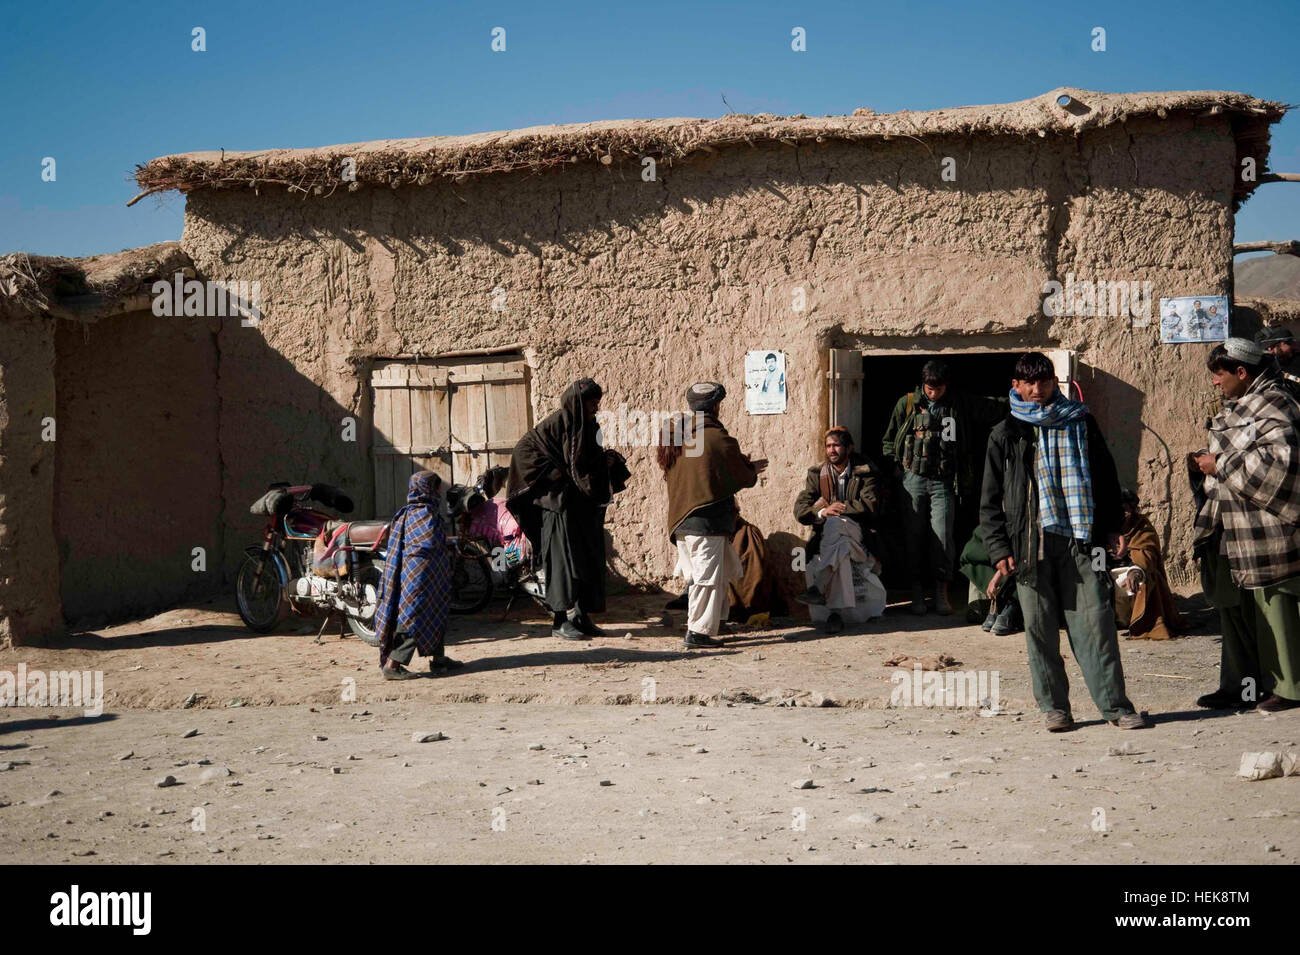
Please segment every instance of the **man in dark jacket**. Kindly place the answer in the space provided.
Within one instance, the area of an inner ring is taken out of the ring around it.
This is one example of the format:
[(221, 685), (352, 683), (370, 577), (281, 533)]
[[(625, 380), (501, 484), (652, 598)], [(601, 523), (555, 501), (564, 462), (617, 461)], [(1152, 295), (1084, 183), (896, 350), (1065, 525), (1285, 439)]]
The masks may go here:
[(813, 527), (813, 535), (807, 549), (808, 557), (817, 555), (826, 517), (843, 516), (853, 519), (862, 527), (864, 540), (869, 538), (878, 504), (878, 469), (867, 457), (855, 451), (851, 433), (843, 425), (827, 430), (825, 437), (826, 461), (807, 469), (804, 489), (797, 496), (794, 506), (794, 515), (800, 524)]
[[(863, 542), (869, 544), (878, 503), (877, 468), (864, 456), (854, 452), (852, 435), (846, 427), (838, 426), (826, 431), (825, 438), (826, 461), (808, 469), (804, 488), (797, 497), (794, 506), (794, 516), (801, 524), (813, 526), (813, 535), (806, 551), (806, 557), (810, 560), (819, 553), (822, 536), (828, 518), (841, 517), (851, 519), (859, 525)], [(827, 619), (826, 630), (836, 634), (844, 627), (840, 614), (832, 611)], [(824, 603), (824, 596), (811, 586), (799, 599), (807, 603)]]
[(1126, 730), (1149, 725), (1126, 696), (1104, 548), (1097, 541), (1116, 547), (1123, 519), (1118, 474), (1101, 432), (1085, 405), (1059, 394), (1053, 364), (1042, 353), (1030, 352), (1017, 359), (1010, 395), (1011, 414), (993, 429), (988, 443), (980, 511), (982, 532), (992, 561), (1001, 573), (1016, 575), (1017, 594), (1023, 611), (1033, 690), (1050, 732), (1073, 729), (1068, 682), (1059, 647), (1059, 619), (1063, 614), (1072, 650), (1095, 704), (1107, 720)]
[(902, 396), (895, 406), (882, 441), (883, 454), (901, 475), (905, 495), (905, 542), (911, 565), (913, 593), (912, 612), (922, 616), (929, 606), (943, 616), (952, 613), (946, 590), (955, 557), (954, 522), (959, 500), (971, 500), (977, 492), (981, 460), (978, 439), (1004, 414), (1004, 407), (994, 400), (956, 392), (949, 385), (950, 373), (946, 362), (932, 359), (922, 367), (922, 384), (912, 393)]

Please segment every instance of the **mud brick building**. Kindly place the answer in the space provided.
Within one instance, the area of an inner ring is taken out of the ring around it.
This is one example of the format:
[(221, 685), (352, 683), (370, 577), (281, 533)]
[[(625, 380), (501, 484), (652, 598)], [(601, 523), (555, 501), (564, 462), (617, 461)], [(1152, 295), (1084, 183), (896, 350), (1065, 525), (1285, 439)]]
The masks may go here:
[[(801, 536), (790, 505), (828, 423), (846, 423), (876, 453), (889, 409), (929, 357), (945, 356), (962, 387), (1004, 395), (1015, 354), (1029, 347), (1051, 352), (1065, 385), (1084, 396), (1105, 430), (1124, 482), (1136, 487), (1165, 542), (1173, 581), (1191, 582), (1191, 509), (1182, 456), (1201, 445), (1210, 396), (1204, 345), (1160, 345), (1156, 307), (1161, 297), (1232, 294), (1234, 214), (1267, 170), (1269, 130), (1283, 106), (1233, 92), (1102, 93), (1064, 88), (1021, 103), (890, 114), (622, 121), (321, 148), (190, 154), (155, 159), (137, 170), (143, 191), (181, 190), (188, 205), (180, 244), (136, 251), (126, 280), (97, 261), (6, 259), (0, 295), (0, 636), (20, 642), (53, 632), (63, 618), (138, 611), (223, 585), (258, 528), (247, 507), (272, 480), (330, 481), (351, 490), (363, 515), (390, 513), (413, 467), (430, 466), (459, 481), (506, 457), (511, 446), (574, 379), (591, 375), (606, 388), (606, 409), (676, 409), (689, 382), (714, 378), (729, 387), (723, 418), (742, 446), (772, 463), (760, 486), (741, 496), (741, 511), (768, 534), (780, 567)], [(663, 584), (671, 571), (662, 482), (647, 448), (626, 448), (635, 479), (610, 510), (611, 573), (632, 585)], [(182, 267), (200, 280), (260, 282), (262, 321), (155, 316), (148, 308), (151, 283)], [(1048, 314), (1046, 284), (1120, 282), (1149, 293), (1150, 323), (1130, 314)], [(789, 403), (783, 415), (745, 414), (743, 360), (749, 350), (784, 352)], [(1234, 332), (1296, 317), (1234, 307)], [(40, 440), (45, 417), (58, 420), (57, 441)], [(206, 548), (206, 572), (191, 570), (193, 547)]]

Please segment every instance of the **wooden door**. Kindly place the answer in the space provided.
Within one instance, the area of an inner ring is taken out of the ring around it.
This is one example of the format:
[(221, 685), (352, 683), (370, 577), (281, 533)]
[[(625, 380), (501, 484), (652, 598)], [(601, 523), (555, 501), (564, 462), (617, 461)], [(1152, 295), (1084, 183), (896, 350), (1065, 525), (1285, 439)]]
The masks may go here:
[(830, 348), (827, 374), (828, 384), (828, 428), (842, 426), (848, 428), (853, 437), (855, 447), (863, 448), (862, 422), (863, 408), (863, 364), (861, 351)]
[(449, 397), (446, 372), (429, 363), (392, 361), (378, 364), (372, 372), (373, 406), (373, 453), (375, 480), (375, 515), (381, 518), (390, 515), (406, 501), (410, 476), (418, 470), (427, 469), (439, 474), (445, 482), (452, 480), (451, 459), (447, 449), (449, 432)]
[(512, 448), (531, 425), (527, 385), (527, 366), (520, 355), (503, 355), (498, 358), (452, 358), (429, 361), (381, 361), (372, 372), (374, 423), (375, 512), (380, 518), (392, 513), (405, 502), (410, 475), (423, 468), (436, 472), (448, 483), (470, 484), (490, 466), (509, 465)]

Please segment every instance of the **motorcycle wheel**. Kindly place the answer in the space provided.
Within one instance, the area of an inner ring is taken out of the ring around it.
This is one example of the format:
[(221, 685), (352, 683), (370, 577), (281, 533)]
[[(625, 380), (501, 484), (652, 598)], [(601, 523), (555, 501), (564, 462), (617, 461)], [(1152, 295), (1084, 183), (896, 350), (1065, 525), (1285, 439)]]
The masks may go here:
[(250, 556), (246, 557), (239, 570), (236, 582), (237, 609), (243, 622), (249, 629), (259, 633), (271, 633), (284, 618), (289, 609), (286, 591), (273, 560), (262, 555)]
[(379, 568), (372, 564), (362, 571), (357, 579), (362, 598), (359, 615), (347, 614), (347, 623), (353, 634), (369, 646), (378, 647), (381, 642), (373, 627), (382, 574)]
[(467, 614), (480, 612), (491, 599), (494, 588), (489, 558), (480, 546), (473, 543), (462, 543), (460, 547), (452, 550), (450, 567), (451, 577), (450, 609), (452, 613)]

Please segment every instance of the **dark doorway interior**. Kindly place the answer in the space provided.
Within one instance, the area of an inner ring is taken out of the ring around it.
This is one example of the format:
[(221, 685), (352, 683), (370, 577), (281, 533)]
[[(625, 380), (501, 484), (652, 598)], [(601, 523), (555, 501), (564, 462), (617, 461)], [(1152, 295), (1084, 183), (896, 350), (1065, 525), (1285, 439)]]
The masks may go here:
[[(995, 398), (1006, 398), (1018, 352), (946, 353), (863, 356), (864, 385), (861, 430), (863, 450), (878, 460), (882, 458), (882, 440), (895, 405), (899, 398), (921, 386), (921, 368), (929, 360), (938, 359), (948, 363), (951, 377), (950, 388), (971, 394)], [(877, 542), (883, 565), (882, 579), (891, 591), (891, 598), (902, 598), (911, 585), (903, 543), (902, 516), (906, 495), (899, 480), (894, 480), (889, 487), (889, 504), (885, 509), (882, 531)], [(978, 498), (959, 500), (954, 526), (955, 556), (959, 555), (978, 522)], [(956, 610), (961, 610), (966, 594), (965, 578), (955, 571), (950, 596)], [(987, 440), (987, 432), (973, 437), (972, 447), (983, 448)], [(976, 473), (983, 473), (981, 462)]]

